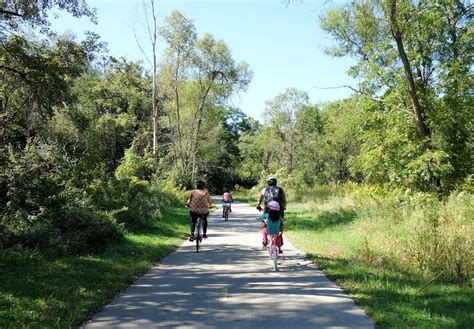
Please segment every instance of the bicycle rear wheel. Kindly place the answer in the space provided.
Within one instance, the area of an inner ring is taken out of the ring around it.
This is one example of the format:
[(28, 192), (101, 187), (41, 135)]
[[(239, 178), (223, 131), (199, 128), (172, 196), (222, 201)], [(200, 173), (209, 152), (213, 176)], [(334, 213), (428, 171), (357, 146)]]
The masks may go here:
[(228, 221), (229, 217), (229, 208), (227, 208), (224, 214), (224, 217), (225, 221)]
[(200, 252), (199, 251), (200, 244), (202, 240), (201, 231), (201, 224), (200, 222), (196, 225), (195, 230), (195, 235), (196, 249), (196, 253)]
[(278, 271), (278, 261), (277, 263), (278, 257), (278, 248), (275, 246), (272, 247), (272, 252), (271, 256), (272, 260), (273, 268), (274, 271)]

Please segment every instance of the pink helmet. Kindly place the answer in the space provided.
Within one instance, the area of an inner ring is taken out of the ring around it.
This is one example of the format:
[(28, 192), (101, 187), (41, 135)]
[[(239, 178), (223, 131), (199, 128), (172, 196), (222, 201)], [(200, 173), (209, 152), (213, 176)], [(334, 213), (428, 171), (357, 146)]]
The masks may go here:
[(280, 206), (278, 202), (276, 201), (271, 201), (267, 204), (267, 208), (270, 210), (274, 210), (278, 211), (280, 210)]

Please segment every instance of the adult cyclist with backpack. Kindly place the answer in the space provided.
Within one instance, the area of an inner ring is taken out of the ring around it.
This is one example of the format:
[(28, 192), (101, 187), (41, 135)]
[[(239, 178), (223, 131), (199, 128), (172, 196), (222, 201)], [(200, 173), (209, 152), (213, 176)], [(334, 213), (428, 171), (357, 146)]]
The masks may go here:
[[(267, 205), (271, 201), (277, 201), (280, 206), (280, 213), (282, 218), (284, 218), (284, 211), (286, 208), (287, 203), (285, 194), (282, 188), (277, 185), (277, 180), (274, 176), (270, 176), (267, 180), (267, 187), (261, 190), (258, 197), (256, 209), (260, 211), (263, 209), (266, 214), (268, 211)], [(261, 206), (263, 201), (263, 208)]]
[[(268, 206), (269, 202), (274, 201), (278, 202), (279, 206), (279, 210), (282, 221), (284, 220), (284, 212), (287, 205), (286, 196), (282, 188), (277, 185), (277, 180), (274, 176), (270, 176), (267, 180), (267, 187), (261, 190), (259, 194), (256, 207), (258, 211), (264, 211), (264, 214), (268, 214), (269, 211)], [(281, 244), (279, 250), (281, 254), (281, 245), (283, 245), (283, 237), (281, 231), (280, 240)], [(261, 207), (262, 201), (264, 208)]]

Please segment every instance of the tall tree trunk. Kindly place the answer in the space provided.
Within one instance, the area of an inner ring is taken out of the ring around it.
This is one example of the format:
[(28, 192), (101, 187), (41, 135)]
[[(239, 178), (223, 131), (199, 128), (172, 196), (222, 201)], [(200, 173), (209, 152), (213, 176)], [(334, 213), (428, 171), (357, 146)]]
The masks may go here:
[(180, 63), (180, 52), (178, 49), (177, 58), (177, 64), (175, 72), (175, 86), (174, 86), (176, 106), (176, 120), (178, 136), (178, 146), (179, 156), (182, 160), (181, 167), (182, 170), (185, 171), (187, 162), (185, 159), (185, 155), (183, 151), (181, 125), (180, 102), (178, 86), (179, 81), (178, 79), (179, 75)]
[(396, 42), (398, 51), (403, 64), (407, 83), (408, 85), (408, 91), (411, 99), (412, 105), (413, 110), (418, 128), (419, 133), (421, 137), (425, 137), (430, 135), (430, 132), (426, 124), (425, 119), (423, 116), (423, 109), (419, 101), (419, 98), (416, 92), (416, 87), (411, 68), (407, 55), (404, 48), (403, 39), (399, 26), (398, 26), (396, 14), (397, 14), (396, 4), (396, 0), (390, 0), (390, 19), (392, 34)]
[(176, 148), (176, 146), (174, 142), (174, 138), (175, 132), (174, 134), (174, 129), (172, 129), (173, 125), (172, 122), (171, 113), (167, 113), (169, 114), (167, 115), (170, 129), (170, 134), (171, 136), (170, 141), (171, 139), (170, 145), (171, 143), (171, 149), (173, 153), (172, 155), (173, 157), (173, 163), (176, 164), (177, 162), (178, 156), (178, 152)]
[(154, 24), (153, 29), (151, 40), (152, 40), (153, 64), (152, 89), (152, 118), (153, 140), (153, 154), (156, 155), (157, 141), (157, 119), (158, 113), (156, 101), (157, 89), (156, 77), (157, 71), (156, 47), (157, 39), (157, 20), (155, 12), (154, 0), (151, 0), (152, 14)]
[(197, 171), (196, 160), (197, 151), (199, 146), (199, 139), (203, 115), (203, 112), (206, 100), (212, 85), (213, 81), (215, 77), (213, 73), (212, 81), (209, 84), (205, 89), (202, 97), (201, 98), (197, 111), (198, 117), (196, 132), (195, 137), (193, 149), (192, 170), (192, 179), (194, 182)]

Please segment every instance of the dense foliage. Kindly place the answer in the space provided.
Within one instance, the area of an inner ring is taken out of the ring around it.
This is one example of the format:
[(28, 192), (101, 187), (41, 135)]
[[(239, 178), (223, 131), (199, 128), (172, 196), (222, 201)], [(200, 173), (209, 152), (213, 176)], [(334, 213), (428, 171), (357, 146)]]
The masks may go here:
[(48, 250), (52, 254), (93, 252), (122, 237), (124, 230), (134, 230), (149, 226), (160, 220), (162, 207), (183, 202), (182, 189), (191, 187), (198, 176), (209, 180), (212, 189), (221, 189), (234, 178), (233, 164), (240, 161), (237, 143), (240, 133), (238, 126), (247, 119), (240, 110), (227, 107), (226, 102), (232, 94), (245, 88), (252, 77), (246, 63), (235, 63), (225, 43), (208, 34), (198, 38), (191, 20), (174, 11), (159, 31), (169, 47), (162, 60), (162, 69), (158, 78), (160, 92), (154, 101), (159, 104), (158, 151), (152, 150), (151, 118), (152, 114), (152, 74), (140, 63), (105, 56), (106, 48), (96, 35), (88, 34), (85, 40), (80, 42), (67, 35), (57, 35), (49, 29), (47, 18), (50, 9), (67, 10), (75, 16), (88, 16), (94, 20), (94, 12), (81, 1), (38, 2), (28, 1), (19, 3), (8, 1), (0, 5), (2, 24), (0, 56), (0, 243), (8, 247), (17, 245)]
[[(7, 1), (0, 4), (0, 231), (0, 242), (6, 246), (22, 245), (70, 253), (85, 253), (99, 249), (110, 241), (120, 239), (124, 231), (148, 226), (160, 219), (162, 206), (182, 202), (182, 191), (193, 186), (196, 179), (205, 178), (211, 191), (221, 193), (224, 187), (257, 185), (267, 174), (275, 174), (290, 192), (298, 196), (316, 185), (354, 182), (365, 187), (376, 186), (398, 191), (408, 199), (437, 200), (449, 206), (459, 192), (472, 193), (473, 116), (472, 73), (472, 6), (466, 1), (442, 0), (372, 0), (354, 1), (327, 11), (320, 24), (335, 40), (335, 46), (326, 51), (332, 56), (352, 56), (358, 63), (348, 71), (361, 82), (351, 98), (322, 104), (311, 104), (305, 91), (288, 88), (266, 102), (262, 123), (248, 116), (228, 104), (232, 96), (246, 89), (253, 76), (246, 62), (236, 62), (224, 41), (215, 39), (211, 34), (198, 35), (192, 20), (175, 10), (155, 30), (167, 46), (156, 70), (126, 59), (106, 56), (106, 48), (97, 35), (90, 34), (82, 41), (50, 31), (47, 20), (49, 10), (55, 8), (94, 19), (94, 12), (81, 1)], [(424, 230), (419, 230), (420, 263), (432, 256), (429, 246), (438, 245), (439, 233), (429, 233), (430, 222), (456, 227), (461, 224), (436, 217), (426, 213)], [(404, 201), (395, 196), (385, 198), (401, 208)], [(449, 242), (455, 233), (446, 234)]]

